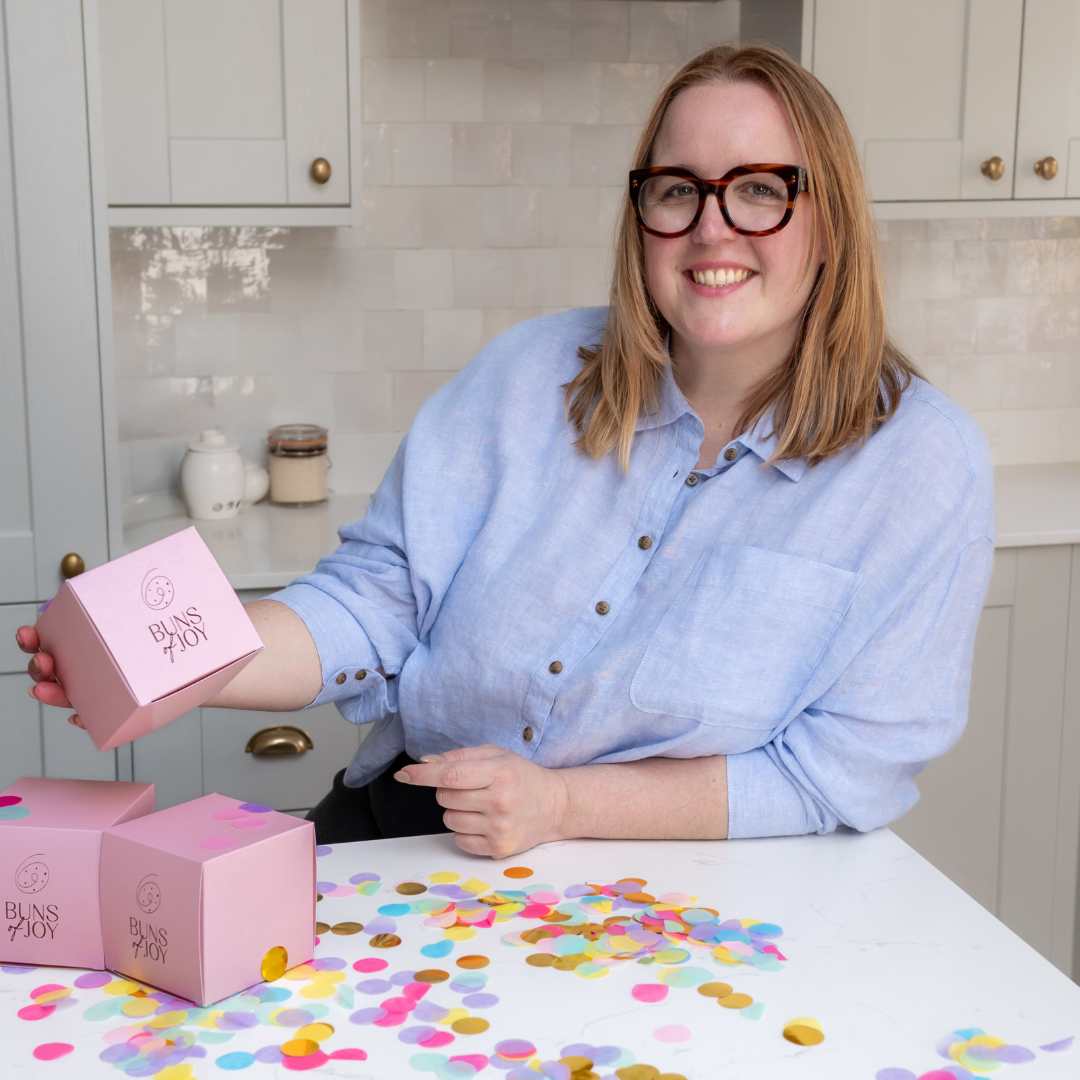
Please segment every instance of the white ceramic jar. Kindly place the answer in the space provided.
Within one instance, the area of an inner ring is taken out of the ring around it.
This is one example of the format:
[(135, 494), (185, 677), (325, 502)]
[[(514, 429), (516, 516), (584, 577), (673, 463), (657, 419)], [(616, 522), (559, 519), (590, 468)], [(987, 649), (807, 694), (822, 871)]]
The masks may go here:
[(237, 514), (245, 493), (245, 465), (236, 445), (228, 442), (223, 432), (217, 429), (209, 429), (201, 432), (198, 438), (190, 442), (182, 462), (180, 476), (181, 490), (190, 518), (202, 520), (230, 518)]

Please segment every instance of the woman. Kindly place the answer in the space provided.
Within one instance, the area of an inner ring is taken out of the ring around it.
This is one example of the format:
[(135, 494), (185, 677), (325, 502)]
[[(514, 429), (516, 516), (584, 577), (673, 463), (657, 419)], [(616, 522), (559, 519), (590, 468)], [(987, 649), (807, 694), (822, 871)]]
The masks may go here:
[[(248, 609), (267, 647), (211, 704), (278, 710), (335, 701), (349, 721), (374, 724), (355, 759), (312, 815), (322, 842), (452, 829), (462, 850), (500, 858), (561, 837), (724, 838), (875, 828), (900, 816), (917, 801), (916, 773), (958, 739), (965, 725), (973, 641), (993, 555), (992, 473), (985, 441), (969, 417), (925, 381), (886, 337), (874, 231), (852, 138), (835, 103), (815, 78), (778, 50), (724, 46), (691, 59), (663, 90), (639, 140), (619, 231), (610, 308), (571, 311), (526, 322), (500, 336), (422, 406), (362, 519), (341, 529), (342, 545), (310, 574)], [(48, 656), (38, 653), (30, 665), (38, 701), (67, 705)], [(21, 647), (36, 650), (34, 630), (20, 629)]]

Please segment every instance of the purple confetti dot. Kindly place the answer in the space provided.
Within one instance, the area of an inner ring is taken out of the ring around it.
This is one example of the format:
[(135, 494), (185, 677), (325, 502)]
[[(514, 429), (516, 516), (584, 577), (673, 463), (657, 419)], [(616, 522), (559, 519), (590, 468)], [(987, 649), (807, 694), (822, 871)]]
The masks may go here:
[(394, 933), (396, 930), (396, 924), (395, 920), (385, 917), (378, 917), (364, 923), (364, 934), (372, 936), (383, 933)]
[(325, 894), (330, 893), (337, 888), (336, 882), (326, 881), (316, 881), (316, 888), (317, 892)]
[(358, 1024), (370, 1024), (385, 1017), (385, 1011), (381, 1008), (376, 1007), (374, 1008), (366, 1008), (358, 1010), (352, 1013), (349, 1018), (351, 1022)]
[(239, 809), (251, 813), (257, 813), (259, 814), (271, 812), (272, 808), (262, 804), (250, 802), (240, 804)]
[(1074, 1041), (1074, 1037), (1070, 1036), (1053, 1042), (1041, 1045), (1040, 1049), (1047, 1052), (1061, 1052), (1070, 1048)]
[(887, 1068), (879, 1071), (875, 1074), (875, 1080), (917, 1080), (916, 1075), (908, 1070), (899, 1068)]
[(109, 1063), (118, 1063), (129, 1059), (137, 1055), (138, 1051), (134, 1046), (128, 1043), (118, 1043), (108, 1047), (100, 1053), (99, 1058), (103, 1061)]
[(398, 1037), (401, 1042), (411, 1045), (415, 1045), (435, 1034), (437, 1029), (429, 1026), (411, 1026), (400, 1031)]
[(222, 1030), (242, 1030), (255, 1026), (258, 1022), (257, 1016), (251, 1012), (228, 1011), (216, 1021), (218, 1028)]
[(568, 898), (576, 898), (591, 893), (592, 890), (587, 886), (582, 884), (568, 886), (564, 891), (564, 896)]
[(307, 1010), (296, 1008), (285, 1009), (278, 1013), (274, 1020), (277, 1025), (285, 1027), (298, 1027), (303, 1026), (312, 1022), (314, 1018), (312, 1014)]
[(997, 1052), (996, 1057), (998, 1061), (1013, 1064), (1017, 1064), (1026, 1063), (1035, 1060), (1035, 1054), (1030, 1050), (1022, 1045), (1011, 1044), (1006, 1046), (997, 1048)]
[(433, 894), (447, 897), (453, 899), (463, 899), (472, 898), (474, 895), (464, 890), (460, 886), (453, 884), (438, 884), (430, 887), (429, 892)]
[(421, 1000), (417, 1004), (411, 1015), (418, 1021), (431, 1022), (437, 1022), (443, 1019), (447, 1014), (449, 1010), (431, 1001)]
[(469, 1008), (483, 1009), (491, 1007), (498, 1003), (499, 999), (496, 995), (489, 993), (472, 993), (462, 999), (462, 1004)]
[(37, 970), (38, 965), (28, 965), (5, 963), (0, 963), (0, 972), (8, 974), (18, 975), (23, 974)]
[(316, 857), (320, 857), (331, 854), (333, 849), (331, 845), (316, 845), (315, 850)]
[(81, 989), (91, 989), (100, 987), (107, 984), (112, 980), (112, 976), (106, 972), (87, 972), (77, 977), (74, 981), (74, 986)]
[(347, 965), (347, 961), (339, 957), (324, 957), (318, 958), (311, 962), (311, 966), (316, 970), (320, 971), (333, 970), (343, 970)]
[(411, 970), (404, 970), (395, 973), (391, 977), (391, 981), (393, 985), (400, 986), (408, 985), (414, 981), (415, 972)]
[(279, 1045), (269, 1045), (261, 1048), (255, 1052), (254, 1056), (256, 1060), (262, 1063), (277, 1064), (281, 1062), (283, 1056)]
[(382, 994), (391, 990), (393, 985), (390, 981), (383, 979), (378, 979), (375, 978), (363, 980), (355, 984), (355, 989), (362, 993), (371, 994)]
[(363, 872), (352, 875), (349, 879), (350, 884), (359, 884), (370, 881), (376, 881), (380, 880), (379, 875), (369, 872)]

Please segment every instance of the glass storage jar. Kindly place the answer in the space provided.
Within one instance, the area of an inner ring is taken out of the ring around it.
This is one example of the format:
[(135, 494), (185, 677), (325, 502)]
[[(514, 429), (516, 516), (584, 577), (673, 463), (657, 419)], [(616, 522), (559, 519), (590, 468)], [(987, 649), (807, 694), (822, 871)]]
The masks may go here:
[(272, 428), (268, 435), (270, 485), (269, 498), (272, 503), (301, 506), (325, 501), (328, 493), (327, 476), (331, 463), (327, 453), (328, 433), (326, 428), (313, 424), (283, 424)]

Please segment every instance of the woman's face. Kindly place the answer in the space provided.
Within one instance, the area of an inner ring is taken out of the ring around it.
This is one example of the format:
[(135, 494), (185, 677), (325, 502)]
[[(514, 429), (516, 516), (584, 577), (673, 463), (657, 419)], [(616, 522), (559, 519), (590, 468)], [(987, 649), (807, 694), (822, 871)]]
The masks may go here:
[[(716, 199), (710, 195), (696, 227), (684, 236), (666, 239), (643, 232), (646, 285), (657, 307), (673, 329), (673, 348), (681, 355), (698, 356), (746, 352), (758, 365), (780, 363), (794, 343), (820, 258), (815, 259), (810, 274), (801, 275), (809, 243), (812, 206), (806, 191), (797, 196), (793, 217), (778, 233), (760, 237), (738, 235), (725, 224)], [(763, 162), (805, 165), (794, 133), (781, 107), (770, 92), (752, 82), (698, 84), (680, 93), (669, 107), (658, 135), (650, 165), (683, 165), (704, 179), (719, 179), (735, 165)], [(746, 268), (754, 273), (739, 285), (720, 287), (694, 283), (692, 271), (725, 266)]]

